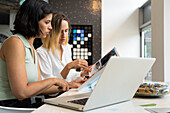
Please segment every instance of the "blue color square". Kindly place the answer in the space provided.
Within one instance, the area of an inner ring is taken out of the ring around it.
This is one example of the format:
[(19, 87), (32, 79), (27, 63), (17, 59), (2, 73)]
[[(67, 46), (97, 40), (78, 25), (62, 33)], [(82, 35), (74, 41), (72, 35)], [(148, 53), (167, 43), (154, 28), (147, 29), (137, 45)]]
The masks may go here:
[(84, 34), (82, 32), (81, 37), (84, 37)]
[(75, 29), (73, 29), (73, 33), (77, 33), (77, 30)]
[(73, 37), (77, 37), (77, 34), (75, 33), (73, 33)]
[(81, 37), (81, 41), (84, 41), (84, 37)]
[(84, 33), (84, 30), (81, 30), (81, 33)]
[(81, 35), (82, 34), (77, 34), (77, 37), (80, 37)]
[(73, 40), (76, 41), (77, 41), (77, 37), (73, 37)]

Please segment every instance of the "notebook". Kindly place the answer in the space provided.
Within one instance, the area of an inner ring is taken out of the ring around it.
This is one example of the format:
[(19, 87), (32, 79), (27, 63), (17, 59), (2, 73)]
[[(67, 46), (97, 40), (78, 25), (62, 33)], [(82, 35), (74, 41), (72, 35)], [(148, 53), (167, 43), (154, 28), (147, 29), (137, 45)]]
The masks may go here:
[[(94, 89), (91, 93), (75, 94), (77, 95), (63, 96), (49, 99), (45, 99), (45, 103), (47, 103), (72, 109), (80, 111), (85, 111), (94, 109), (119, 103), (131, 100), (137, 90), (139, 86), (143, 81), (143, 80), (147, 73), (155, 62), (155, 58), (135, 58), (115, 57), (111, 57), (105, 67), (94, 74), (96, 75), (97, 73), (100, 77)], [(87, 102), (78, 103), (78, 102), (82, 100)]]

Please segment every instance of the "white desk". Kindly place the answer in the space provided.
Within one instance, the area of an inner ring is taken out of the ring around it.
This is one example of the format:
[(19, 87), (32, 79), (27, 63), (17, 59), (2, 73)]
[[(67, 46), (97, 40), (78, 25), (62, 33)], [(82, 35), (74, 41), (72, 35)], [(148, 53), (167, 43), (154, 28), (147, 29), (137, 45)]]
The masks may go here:
[[(110, 106), (97, 109), (88, 111), (85, 113), (151, 113), (147, 111), (143, 108), (170, 108), (170, 94), (159, 98), (134, 98), (130, 101), (125, 102), (118, 104), (112, 105)], [(47, 104), (44, 104), (44, 105), (40, 107), (31, 113), (83, 113), (78, 111), (72, 110), (65, 108), (60, 107)], [(68, 95), (77, 94), (77, 91), (73, 90), (70, 90), (70, 91), (63, 94), (60, 96)], [(140, 105), (145, 105), (147, 104), (156, 104), (156, 106), (141, 107)]]

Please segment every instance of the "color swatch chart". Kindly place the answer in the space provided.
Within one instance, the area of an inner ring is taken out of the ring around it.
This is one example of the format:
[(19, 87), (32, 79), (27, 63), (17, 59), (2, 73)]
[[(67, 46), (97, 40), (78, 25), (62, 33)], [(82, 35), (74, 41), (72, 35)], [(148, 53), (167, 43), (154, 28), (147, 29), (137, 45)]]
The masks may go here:
[(69, 40), (69, 43), (72, 47), (72, 58), (73, 60), (78, 59), (85, 59), (88, 63), (90, 66), (92, 63), (92, 37), (93, 39), (92, 30), (92, 25), (71, 25), (71, 32)]

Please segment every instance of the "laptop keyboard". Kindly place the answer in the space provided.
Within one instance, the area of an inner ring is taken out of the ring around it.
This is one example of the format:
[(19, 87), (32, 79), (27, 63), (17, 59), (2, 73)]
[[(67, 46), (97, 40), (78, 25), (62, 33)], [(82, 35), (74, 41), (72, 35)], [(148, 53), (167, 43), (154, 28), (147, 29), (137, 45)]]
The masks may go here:
[(82, 99), (69, 101), (68, 102), (77, 104), (84, 105), (85, 105), (88, 99), (89, 98), (84, 98)]

